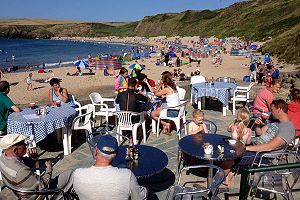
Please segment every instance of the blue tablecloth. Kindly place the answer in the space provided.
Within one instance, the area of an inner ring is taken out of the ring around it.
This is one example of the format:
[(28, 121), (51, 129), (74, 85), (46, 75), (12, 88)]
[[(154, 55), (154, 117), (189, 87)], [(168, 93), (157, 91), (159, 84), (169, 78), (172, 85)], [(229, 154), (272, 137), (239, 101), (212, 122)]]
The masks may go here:
[(162, 99), (158, 98), (159, 99), (155, 99), (148, 102), (143, 102), (141, 105), (141, 111), (146, 111), (147, 115), (150, 116), (151, 116), (151, 112), (156, 109), (162, 105), (164, 101)]
[[(53, 132), (58, 129), (65, 127), (71, 127), (73, 119), (78, 115), (75, 109), (67, 105), (62, 105), (61, 107), (57, 107), (49, 108), (49, 111), (47, 115), (42, 115), (37, 118), (34, 118), (35, 110), (28, 108), (24, 109), (22, 112), (16, 113), (16, 112), (9, 115), (7, 123), (7, 129), (8, 133), (16, 133), (30, 136), (34, 134), (35, 142), (38, 142), (42, 140), (49, 134)], [(31, 117), (31, 119), (27, 119)]]
[(192, 98), (194, 99), (194, 103), (198, 101), (198, 98), (205, 96), (209, 96), (214, 97), (220, 100), (223, 104), (223, 105), (227, 106), (228, 104), (229, 97), (233, 95), (235, 88), (236, 90), (237, 85), (233, 83), (216, 82), (215, 81), (213, 86), (212, 86), (209, 84), (201, 83), (193, 84), (192, 87)]

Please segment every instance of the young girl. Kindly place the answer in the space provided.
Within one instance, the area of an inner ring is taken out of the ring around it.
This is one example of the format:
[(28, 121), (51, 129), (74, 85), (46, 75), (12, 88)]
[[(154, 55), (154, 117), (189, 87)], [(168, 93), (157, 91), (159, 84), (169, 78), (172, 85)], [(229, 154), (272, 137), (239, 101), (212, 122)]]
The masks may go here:
[[(250, 114), (247, 109), (243, 108), (240, 108), (238, 111), (235, 121), (228, 126), (228, 131), (231, 132), (232, 132), (232, 136), (231, 136), (233, 139), (241, 141), (241, 142), (246, 145), (251, 143), (251, 129), (246, 127), (249, 121), (250, 115)], [(230, 170), (231, 169), (227, 169), (226, 171), (225, 169), (225, 173), (229, 173), (228, 174), (224, 183), (225, 185), (229, 185), (234, 175), (234, 172), (228, 170)]]
[(250, 113), (244, 108), (240, 108), (238, 111), (237, 116), (234, 122), (230, 124), (227, 130), (230, 132), (232, 132), (232, 137), (233, 139), (241, 141), (244, 144), (250, 144), (251, 140), (251, 129), (246, 127), (249, 121), (250, 115)]
[(27, 90), (29, 90), (27, 91), (32, 90), (32, 73), (29, 73), (28, 77), (26, 78)]
[(189, 123), (188, 130), (188, 134), (190, 135), (200, 133), (208, 133), (208, 130), (205, 124), (203, 123), (204, 115), (203, 111), (202, 111), (199, 109), (195, 109), (192, 114), (193, 120), (192, 118), (192, 122)]
[(119, 75), (115, 82), (115, 93), (118, 93), (126, 90), (128, 86), (127, 83), (128, 70), (126, 68), (122, 67), (120, 70)]

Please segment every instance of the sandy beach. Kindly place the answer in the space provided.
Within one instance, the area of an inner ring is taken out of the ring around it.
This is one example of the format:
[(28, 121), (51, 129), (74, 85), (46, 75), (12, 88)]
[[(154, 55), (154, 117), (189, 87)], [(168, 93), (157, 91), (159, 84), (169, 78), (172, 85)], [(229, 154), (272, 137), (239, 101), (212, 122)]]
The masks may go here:
[[(53, 68), (51, 73), (40, 74), (36, 71), (32, 71), (34, 80), (46, 79), (53, 76), (61, 78), (62, 80), (61, 86), (67, 88), (69, 93), (73, 94), (79, 100), (86, 100), (91, 92), (98, 92), (110, 97), (114, 95), (114, 82), (116, 77), (103, 76), (103, 70), (94, 70), (95, 74), (94, 75), (72, 76), (67, 76), (67, 73), (75, 73), (76, 69), (73, 65), (68, 67)], [(48, 94), (50, 87), (49, 83), (40, 83), (33, 80), (33, 86), (34, 90), (30, 91), (26, 90), (25, 78), (27, 77), (29, 72), (18, 72), (16, 73), (5, 73), (2, 80), (6, 80), (11, 83), (19, 83), (12, 86), (9, 96), (15, 104), (22, 105), (26, 105), (31, 102), (35, 102), (41, 105), (48, 103)], [(243, 76), (248, 74), (248, 68), (243, 67), (244, 64), (249, 64), (251, 59), (241, 56), (231, 56), (228, 54), (222, 54), (223, 61), (221, 65), (216, 65), (212, 64), (213, 57), (203, 58), (201, 61), (200, 68), (202, 75), (209, 78), (213, 77), (215, 78), (223, 76), (227, 76), (241, 80)], [(107, 42), (115, 42), (148, 45), (162, 45), (159, 43), (155, 43), (158, 37), (145, 40), (145, 39), (137, 37), (133, 38), (126, 38), (107, 37), (103, 38), (61, 38), (59, 39), (89, 40)], [(149, 78), (157, 81), (160, 77), (161, 73), (166, 70), (173, 71), (173, 68), (155, 65), (156, 58), (148, 58), (150, 59), (139, 60), (138, 63), (146, 65), (144, 72)], [(197, 63), (195, 61), (190, 65), (181, 66), (182, 72), (188, 75), (196, 70)], [(190, 41), (199, 37), (185, 37), (181, 39), (182, 43), (189, 46), (191, 45)], [(282, 71), (291, 71), (295, 69), (296, 66), (284, 64), (284, 69), (279, 69)], [(283, 65), (283, 63), (278, 63), (276, 58), (272, 57), (276, 67)], [(125, 68), (136, 61), (126, 62)], [(188, 62), (188, 57), (180, 59)], [(88, 73), (88, 70), (83, 70), (83, 73)], [(118, 75), (118, 71), (116, 70), (114, 75)], [(168, 38), (168, 40), (173, 40), (176, 38)]]

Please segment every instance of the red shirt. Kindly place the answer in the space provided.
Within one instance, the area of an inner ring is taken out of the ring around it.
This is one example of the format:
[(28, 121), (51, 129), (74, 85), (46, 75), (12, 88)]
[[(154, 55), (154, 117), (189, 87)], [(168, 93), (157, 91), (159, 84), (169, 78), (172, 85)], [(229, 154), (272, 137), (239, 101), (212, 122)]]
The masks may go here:
[(288, 104), (288, 115), (294, 126), (297, 131), (296, 130), (296, 135), (299, 136), (300, 136), (300, 102), (295, 102), (293, 101)]

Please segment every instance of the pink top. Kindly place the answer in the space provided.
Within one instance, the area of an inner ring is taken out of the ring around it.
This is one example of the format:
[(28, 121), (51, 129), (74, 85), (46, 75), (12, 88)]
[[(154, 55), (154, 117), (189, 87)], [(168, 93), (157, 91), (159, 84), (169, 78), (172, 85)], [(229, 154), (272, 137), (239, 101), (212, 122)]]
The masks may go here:
[[(245, 128), (243, 133), (242, 134), (242, 138), (239, 140), (244, 144), (250, 143), (251, 137), (251, 129), (249, 128)], [(237, 127), (238, 129), (237, 125), (232, 125), (231, 128), (232, 134), (232, 138), (236, 140), (238, 139)], [(248, 141), (250, 142), (247, 142)]]
[[(274, 98), (272, 91), (271, 93), (266, 87), (264, 88), (259, 90), (257, 93), (256, 97), (254, 101), (254, 108), (253, 113), (257, 114), (262, 112), (270, 112), (269, 107), (268, 109), (268, 104), (271, 104)], [(258, 109), (255, 109), (256, 108)]]

